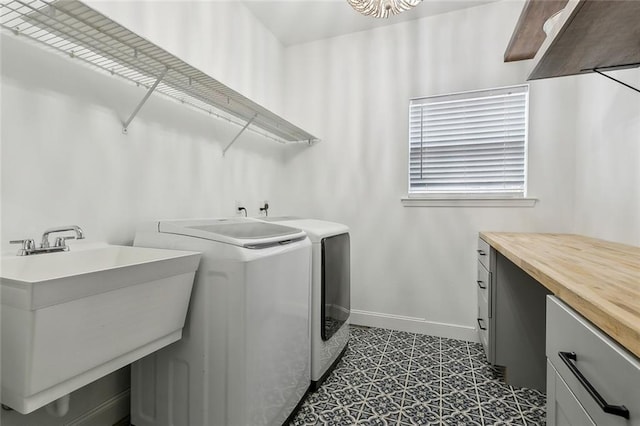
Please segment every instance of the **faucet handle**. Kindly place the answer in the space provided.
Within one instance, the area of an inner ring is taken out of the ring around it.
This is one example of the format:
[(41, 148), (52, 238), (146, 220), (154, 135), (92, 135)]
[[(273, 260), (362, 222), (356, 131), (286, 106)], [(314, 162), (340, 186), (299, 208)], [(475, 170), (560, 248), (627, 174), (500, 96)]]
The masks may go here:
[(9, 243), (12, 244), (22, 244), (22, 245), (21, 249), (19, 249), (17, 254), (18, 256), (22, 256), (26, 255), (31, 251), (35, 249), (35, 241), (32, 239), (24, 239), (20, 240), (10, 240)]
[(25, 249), (30, 249), (35, 248), (35, 241), (32, 239), (22, 239), (20, 240), (10, 240), (9, 243), (12, 244), (22, 244), (22, 248)]
[(68, 240), (76, 239), (76, 236), (67, 236), (63, 237), (56, 237), (55, 241), (54, 242), (54, 247), (67, 247), (66, 242)]

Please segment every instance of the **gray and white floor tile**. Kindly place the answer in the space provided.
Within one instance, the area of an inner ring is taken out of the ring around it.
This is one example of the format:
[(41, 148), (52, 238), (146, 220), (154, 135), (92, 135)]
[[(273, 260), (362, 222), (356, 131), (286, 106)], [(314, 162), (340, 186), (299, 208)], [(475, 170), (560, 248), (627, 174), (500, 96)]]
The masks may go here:
[(486, 426), (493, 425), (545, 425), (545, 395), (535, 390), (513, 388), (496, 378), (493, 369), (485, 362), (482, 345), (456, 340), (383, 329), (352, 326), (350, 344), (343, 358), (319, 389), (308, 396), (290, 426), (333, 425), (370, 425), (393, 426), (442, 425)]

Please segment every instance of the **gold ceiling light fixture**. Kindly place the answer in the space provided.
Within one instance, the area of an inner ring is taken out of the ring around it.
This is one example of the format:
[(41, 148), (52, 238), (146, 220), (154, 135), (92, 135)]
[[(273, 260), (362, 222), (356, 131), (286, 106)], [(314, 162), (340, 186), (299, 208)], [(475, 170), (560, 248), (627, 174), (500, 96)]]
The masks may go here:
[(347, 0), (354, 10), (364, 15), (371, 16), (377, 18), (387, 18), (391, 15), (395, 15), (410, 9), (419, 4), (423, 0)]

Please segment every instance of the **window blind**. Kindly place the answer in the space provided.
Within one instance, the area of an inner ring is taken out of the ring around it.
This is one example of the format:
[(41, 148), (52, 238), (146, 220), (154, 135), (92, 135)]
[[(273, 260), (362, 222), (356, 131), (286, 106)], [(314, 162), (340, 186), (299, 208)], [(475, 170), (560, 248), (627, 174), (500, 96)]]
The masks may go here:
[(500, 194), (524, 197), (526, 192), (526, 165), (528, 98), (528, 85), (411, 99), (409, 109), (409, 194)]

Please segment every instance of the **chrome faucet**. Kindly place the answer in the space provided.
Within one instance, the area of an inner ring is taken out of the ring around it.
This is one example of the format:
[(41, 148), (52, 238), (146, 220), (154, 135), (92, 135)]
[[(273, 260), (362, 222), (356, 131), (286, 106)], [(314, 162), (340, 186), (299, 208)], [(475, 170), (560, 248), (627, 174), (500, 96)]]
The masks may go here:
[(59, 237), (55, 239), (54, 247), (66, 246), (65, 240), (70, 239), (84, 239), (84, 234), (82, 230), (79, 226), (75, 225), (70, 225), (66, 226), (63, 226), (46, 229), (42, 236), (41, 248), (50, 248), (50, 244), (48, 238), (50, 234), (54, 233), (70, 231), (74, 231), (76, 234), (75, 236), (67, 237)]
[[(13, 240), (10, 241), (11, 244), (22, 244), (22, 248), (18, 250), (17, 256), (22, 256), (34, 254), (49, 253), (54, 252), (67, 251), (70, 249), (65, 242), (70, 239), (84, 239), (84, 233), (80, 227), (75, 225), (71, 225), (67, 226), (63, 226), (47, 229), (43, 234), (40, 248), (36, 246), (33, 239)], [(50, 246), (49, 239), (49, 235), (53, 233), (64, 232), (75, 231), (75, 236), (64, 236), (56, 237), (53, 247)]]

